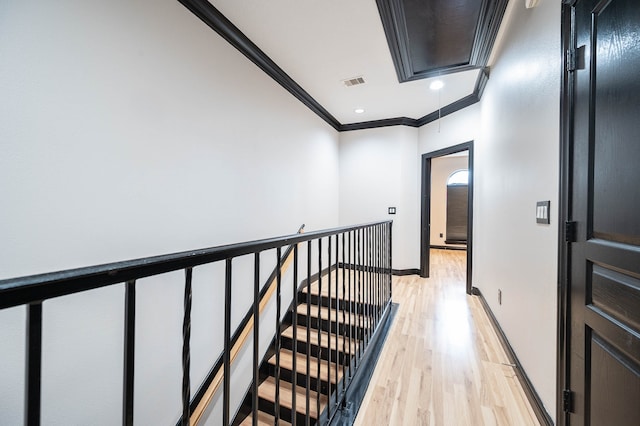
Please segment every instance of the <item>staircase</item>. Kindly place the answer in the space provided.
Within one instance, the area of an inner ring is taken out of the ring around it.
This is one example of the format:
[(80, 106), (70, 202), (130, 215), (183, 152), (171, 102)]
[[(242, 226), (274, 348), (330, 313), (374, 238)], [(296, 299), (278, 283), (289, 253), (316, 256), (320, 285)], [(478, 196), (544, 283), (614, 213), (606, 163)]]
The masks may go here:
[[(295, 424), (324, 424), (340, 406), (340, 397), (344, 392), (349, 381), (355, 370), (356, 358), (366, 339), (371, 335), (374, 318), (379, 318), (383, 307), (372, 299), (363, 304), (363, 293), (365, 284), (357, 272), (344, 270), (340, 268), (330, 274), (334, 281), (329, 283), (327, 277), (299, 290), (297, 306), (292, 306), (284, 321), (280, 342), (275, 338), (260, 368), (260, 383), (258, 387), (257, 425), (275, 425), (277, 416), (279, 425), (290, 425), (295, 411)], [(250, 390), (233, 425), (253, 425), (252, 404), (252, 394)]]

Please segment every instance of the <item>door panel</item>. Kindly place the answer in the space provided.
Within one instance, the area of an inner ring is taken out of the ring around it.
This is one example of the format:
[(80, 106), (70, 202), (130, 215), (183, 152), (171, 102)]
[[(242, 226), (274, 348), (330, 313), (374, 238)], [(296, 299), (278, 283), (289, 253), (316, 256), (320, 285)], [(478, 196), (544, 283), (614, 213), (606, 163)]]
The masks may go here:
[[(640, 204), (638, 193), (638, 181), (625, 171), (637, 168), (640, 155), (640, 143), (627, 143), (636, 140), (640, 134), (640, 119), (627, 116), (635, 110), (629, 106), (637, 106), (639, 101), (637, 95), (640, 91), (640, 80), (637, 75), (640, 69), (639, 29), (638, 8), (627, 1), (607, 0), (596, 5), (592, 18), (592, 52), (595, 52), (592, 72), (594, 88), (592, 88), (595, 118), (594, 140), (595, 144), (594, 163), (594, 175), (598, 177), (593, 181), (594, 235), (602, 238), (639, 245), (640, 241), (640, 222), (637, 215)], [(631, 118), (621, 125), (620, 119), (625, 117)]]
[(584, 68), (574, 72), (574, 109), (573, 146), (570, 195), (571, 219), (577, 223), (577, 241), (568, 246), (569, 277), (568, 386), (574, 393), (574, 406), (568, 422), (573, 425), (640, 425), (640, 304), (640, 3), (635, 0), (583, 0), (575, 2), (572, 26), (577, 47), (584, 46), (585, 57)]
[[(640, 399), (640, 372), (638, 364), (629, 359), (622, 354), (612, 345), (595, 333), (591, 335), (591, 371), (593, 371), (590, 388), (591, 398), (591, 407), (590, 424), (595, 425), (640, 425), (637, 406)], [(617, 399), (620, 392), (627, 397), (621, 400)]]
[(608, 269), (594, 264), (592, 278), (591, 295), (593, 307), (601, 311), (613, 319), (619, 322), (630, 329), (640, 329), (640, 310), (635, 309), (640, 305), (640, 282), (637, 278)]

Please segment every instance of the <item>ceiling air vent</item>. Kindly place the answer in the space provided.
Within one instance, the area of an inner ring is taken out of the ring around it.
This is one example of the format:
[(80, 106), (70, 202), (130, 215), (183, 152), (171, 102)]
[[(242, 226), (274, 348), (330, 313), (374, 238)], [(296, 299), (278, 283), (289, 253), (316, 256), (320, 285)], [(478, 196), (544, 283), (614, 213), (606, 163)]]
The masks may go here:
[(364, 84), (365, 82), (364, 78), (361, 76), (352, 78), (344, 80), (343, 81), (344, 85), (347, 87)]

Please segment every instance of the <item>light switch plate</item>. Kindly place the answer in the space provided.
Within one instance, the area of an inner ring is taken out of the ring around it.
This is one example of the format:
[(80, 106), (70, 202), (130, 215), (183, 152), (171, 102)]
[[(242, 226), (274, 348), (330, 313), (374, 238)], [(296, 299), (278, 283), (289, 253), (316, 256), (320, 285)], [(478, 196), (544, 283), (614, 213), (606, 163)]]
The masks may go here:
[(388, 214), (396, 214), (396, 207), (388, 207)]
[(550, 201), (538, 201), (536, 205), (536, 223), (541, 224), (550, 224)]

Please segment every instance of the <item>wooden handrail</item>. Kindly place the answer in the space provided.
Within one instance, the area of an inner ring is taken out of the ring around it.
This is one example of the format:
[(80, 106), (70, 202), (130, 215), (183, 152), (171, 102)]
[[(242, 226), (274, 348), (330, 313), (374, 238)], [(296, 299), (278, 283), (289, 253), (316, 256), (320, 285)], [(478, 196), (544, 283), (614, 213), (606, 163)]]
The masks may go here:
[[(215, 375), (210, 385), (197, 406), (193, 411), (190, 417), (190, 425), (197, 426), (203, 415), (206, 409), (222, 384), (224, 379), (224, 374), (223, 369), (219, 369)], [(254, 316), (252, 314), (239, 336), (236, 342), (232, 347), (230, 353), (231, 365), (237, 357), (254, 327)], [(259, 313), (261, 314), (266, 307), (277, 287), (277, 281), (273, 275), (270, 279), (271, 281), (267, 290), (259, 303)], [(281, 274), (284, 274), (293, 261), (293, 250), (284, 258), (285, 259), (280, 261), (281, 265)], [(304, 224), (297, 233), (303, 233)]]

